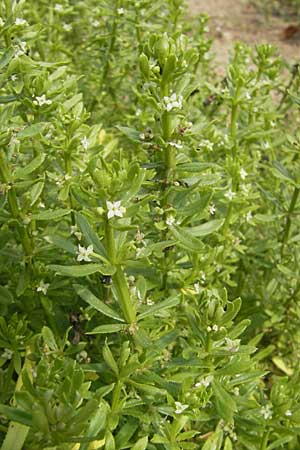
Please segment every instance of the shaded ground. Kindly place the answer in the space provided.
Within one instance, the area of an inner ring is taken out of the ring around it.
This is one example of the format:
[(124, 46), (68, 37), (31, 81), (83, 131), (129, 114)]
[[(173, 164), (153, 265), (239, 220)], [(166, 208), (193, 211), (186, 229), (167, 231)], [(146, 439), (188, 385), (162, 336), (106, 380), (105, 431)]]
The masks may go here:
[[(216, 61), (220, 63), (220, 72), (222, 72), (230, 51), (233, 47), (233, 43), (237, 40), (251, 44), (264, 43), (269, 43), (277, 47), (281, 55), (285, 57), (289, 62), (293, 62), (300, 61), (300, 32), (296, 33), (291, 39), (284, 39), (284, 31), (290, 23), (278, 17), (270, 17), (266, 20), (247, 0), (188, 0), (189, 7), (192, 14), (201, 13), (207, 13), (211, 18), (209, 23), (210, 33), (214, 37), (213, 51), (216, 55)], [(298, 23), (294, 21), (293, 24)]]

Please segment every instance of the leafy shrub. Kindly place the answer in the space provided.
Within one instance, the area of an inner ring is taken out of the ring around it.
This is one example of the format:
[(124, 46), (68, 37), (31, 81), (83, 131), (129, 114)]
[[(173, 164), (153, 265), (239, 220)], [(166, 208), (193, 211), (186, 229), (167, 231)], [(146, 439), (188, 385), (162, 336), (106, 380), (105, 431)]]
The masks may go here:
[(238, 43), (224, 80), (218, 80), (210, 67), (210, 42), (205, 35), (206, 17), (202, 16), (193, 24), (185, 19), (182, 0), (154, 1), (70, 2), (50, 4), (39, 1), (1, 3), (1, 80), (0, 163), (1, 183), (0, 236), (1, 244), (0, 331), (1, 359), (0, 384), (3, 450), (34, 449), (81, 450), (130, 448), (134, 450), (229, 449), (269, 450), (277, 448), (297, 449), (299, 445), (300, 404), (297, 367), (299, 351), (299, 275), (297, 202), (299, 194), (298, 167), (299, 134), (297, 128), (299, 69), (282, 61), (269, 45), (258, 46), (255, 51)]

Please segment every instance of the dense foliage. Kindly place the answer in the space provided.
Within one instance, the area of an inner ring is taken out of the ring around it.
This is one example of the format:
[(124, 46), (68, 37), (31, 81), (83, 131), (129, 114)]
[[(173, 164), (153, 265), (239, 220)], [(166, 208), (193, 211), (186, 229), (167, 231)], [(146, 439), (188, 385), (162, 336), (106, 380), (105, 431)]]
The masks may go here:
[(223, 80), (214, 73), (206, 30), (207, 18), (187, 19), (183, 0), (64, 0), (59, 3), (41, 0), (6, 0), (0, 3), (0, 254), (0, 401), (2, 450), (122, 450), (185, 450), (245, 450), (300, 449), (299, 327), (299, 186), (299, 66), (282, 61), (270, 45), (260, 45), (254, 50), (237, 43)]

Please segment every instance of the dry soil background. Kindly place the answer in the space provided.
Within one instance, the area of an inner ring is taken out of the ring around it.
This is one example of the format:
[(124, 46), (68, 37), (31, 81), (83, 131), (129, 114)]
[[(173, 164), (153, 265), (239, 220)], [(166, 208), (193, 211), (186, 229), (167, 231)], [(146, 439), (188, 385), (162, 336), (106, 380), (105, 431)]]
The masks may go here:
[(274, 17), (270, 17), (266, 20), (247, 0), (188, 0), (189, 7), (190, 11), (193, 15), (199, 13), (207, 13), (210, 17), (209, 25), (210, 33), (214, 37), (213, 51), (216, 55), (216, 60), (219, 67), (219, 71), (222, 72), (227, 61), (230, 50), (233, 48), (233, 43), (237, 40), (251, 44), (264, 43), (270, 43), (276, 46), (281, 54), (288, 60), (292, 62), (300, 61), (300, 32), (291, 39), (283, 39), (283, 33), (287, 26), (295, 22), (286, 22), (282, 18)]

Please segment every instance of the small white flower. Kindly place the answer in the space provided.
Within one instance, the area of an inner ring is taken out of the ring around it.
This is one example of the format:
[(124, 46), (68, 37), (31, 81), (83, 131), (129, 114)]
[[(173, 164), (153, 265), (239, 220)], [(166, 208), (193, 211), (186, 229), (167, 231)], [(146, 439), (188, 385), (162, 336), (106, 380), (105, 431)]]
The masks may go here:
[(63, 5), (62, 5), (58, 3), (57, 2), (54, 6), (54, 10), (58, 12), (62, 12), (63, 10)]
[(240, 186), (242, 191), (246, 194), (247, 194), (249, 193), (249, 189), (250, 185), (244, 184), (244, 183), (240, 185), (242, 186)]
[(182, 108), (182, 104), (183, 98), (180, 94), (177, 98), (177, 94), (175, 93), (173, 93), (170, 97), (166, 96), (163, 99), (165, 104), (165, 108), (168, 112), (175, 108), (181, 109)]
[(15, 23), (16, 26), (23, 26), (28, 25), (28, 23), (25, 19), (21, 18), (16, 18)]
[(267, 406), (263, 406), (260, 411), (261, 415), (263, 415), (264, 419), (266, 419), (267, 420), (272, 418), (272, 414), (273, 414), (272, 410), (272, 406), (270, 405), (265, 405)]
[(200, 283), (198, 282), (194, 284), (194, 289), (196, 294), (199, 294), (200, 292)]
[(207, 331), (209, 332), (213, 331), (212, 330), (211, 326), (207, 326)]
[(23, 55), (24, 55), (27, 50), (27, 45), (25, 41), (20, 41), (17, 48), (15, 48), (15, 54), (14, 54), (17, 58)]
[(247, 91), (245, 94), (246, 99), (249, 100), (251, 99), (251, 94)]
[(169, 145), (174, 147), (178, 149), (179, 149), (183, 148), (183, 144), (182, 146), (181, 141), (177, 142), (168, 142)]
[(141, 140), (145, 140), (145, 134), (144, 133), (140, 133), (139, 136), (139, 137)]
[(139, 243), (143, 243), (143, 242), (145, 235), (138, 229), (135, 234), (135, 240)]
[(2, 353), (1, 357), (7, 359), (7, 360), (12, 359), (12, 357), (14, 352), (12, 350), (5, 348), (3, 353)]
[(41, 280), (37, 288), (36, 289), (37, 292), (42, 292), (45, 296), (47, 293), (47, 291), (50, 285), (49, 283), (45, 283), (43, 282), (45, 281)]
[(208, 387), (209, 387), (213, 380), (213, 376), (212, 375), (208, 375), (208, 376), (204, 378), (195, 384), (196, 389), (197, 388), (203, 386), (207, 388)]
[(72, 25), (67, 23), (64, 23), (62, 27), (66, 32), (70, 32), (72, 29)]
[(108, 219), (109, 219), (115, 216), (116, 217), (123, 217), (123, 215), (126, 211), (126, 208), (122, 206), (121, 205), (121, 201), (112, 202), (108, 201), (106, 201), (107, 208), (108, 210), (107, 215)]
[(28, 23), (25, 19), (21, 18), (16, 18), (15, 23), (16, 26), (19, 26), (28, 25)]
[(125, 11), (123, 7), (119, 8), (117, 10), (118, 15), (122, 15), (126, 12)]
[(227, 198), (229, 199), (227, 200), (233, 201), (231, 200), (235, 197), (233, 196), (237, 196), (235, 195), (237, 194), (230, 189), (223, 195)]
[(98, 20), (93, 20), (91, 23), (92, 27), (96, 28), (99, 27), (100, 23), (100, 21)]
[(287, 410), (285, 413), (285, 416), (289, 416), (287, 417), (292, 416), (292, 411), (291, 410)]
[(48, 99), (47, 100), (45, 94), (41, 95), (43, 96), (36, 96), (34, 101), (33, 99), (33, 104), (37, 105), (38, 106), (48, 105), (52, 104), (52, 101)]
[(76, 359), (78, 362), (82, 362), (86, 360), (88, 356), (88, 353), (84, 350), (81, 351), (81, 352), (76, 355)]
[(210, 215), (214, 215), (216, 211), (216, 208), (214, 204), (210, 204), (212, 205), (209, 205), (209, 211)]
[(146, 299), (146, 303), (149, 307), (150, 306), (154, 305), (154, 301), (149, 298)]
[(93, 245), (90, 245), (86, 248), (82, 246), (79, 243), (78, 248), (77, 255), (77, 261), (83, 261), (90, 262), (91, 260), (89, 256), (93, 253)]
[(42, 202), (41, 201), (38, 205), (39, 208), (45, 208), (45, 204)]
[(214, 324), (212, 328), (213, 331), (217, 332), (219, 329), (218, 325), (216, 324)]
[(239, 339), (235, 340), (233, 340), (229, 338), (225, 337), (226, 347), (228, 351), (233, 353), (238, 351), (239, 349), (240, 341)]
[(82, 233), (78, 231), (76, 224), (75, 226), (71, 226), (70, 229), (70, 234), (75, 236), (79, 241), (82, 239)]
[(166, 219), (166, 225), (171, 226), (175, 223), (175, 219), (174, 216), (168, 216)]
[(213, 151), (213, 147), (214, 145), (212, 141), (211, 143), (211, 141), (207, 139), (203, 139), (203, 140), (199, 142), (198, 147), (199, 150), (203, 148), (209, 150), (209, 151)]
[(242, 180), (245, 180), (248, 174), (247, 173), (242, 167), (240, 170), (240, 176)]
[(2, 18), (1, 16), (0, 19), (0, 27), (3, 27), (5, 23), (3, 19)]
[(249, 222), (253, 217), (252, 212), (250, 211), (248, 211), (246, 215), (246, 221)]
[(14, 75), (11, 75), (10, 79), (11, 77), (11, 81), (15, 82), (17, 79), (18, 78), (16, 74), (12, 74)]
[(136, 258), (138, 258), (143, 257), (145, 252), (145, 248), (143, 247), (141, 248), (137, 248), (136, 251)]
[(136, 116), (140, 116), (142, 112), (143, 111), (139, 108), (138, 108), (135, 113)]
[(235, 386), (237, 387), (234, 387), (233, 392), (235, 396), (239, 396), (240, 394), (240, 392), (239, 387)]
[(81, 142), (80, 140), (82, 147), (85, 149), (83, 150), (87, 150), (89, 145), (89, 142), (86, 136), (84, 136), (81, 140)]
[(188, 405), (183, 404), (180, 402), (175, 402), (176, 409), (175, 410), (175, 414), (180, 414), (190, 406)]

